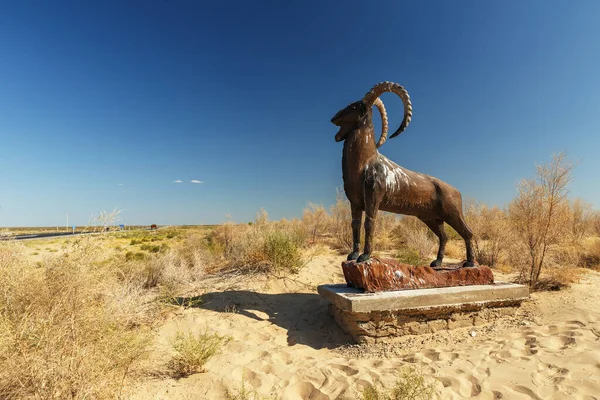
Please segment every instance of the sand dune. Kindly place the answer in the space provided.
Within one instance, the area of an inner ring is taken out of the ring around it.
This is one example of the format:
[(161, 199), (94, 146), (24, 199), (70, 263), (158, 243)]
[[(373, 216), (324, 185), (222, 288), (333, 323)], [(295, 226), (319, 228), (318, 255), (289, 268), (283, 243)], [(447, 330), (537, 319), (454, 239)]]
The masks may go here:
[(489, 326), (459, 329), (434, 335), (413, 336), (391, 346), (379, 345), (368, 347), (349, 345), (350, 340), (335, 324), (327, 313), (327, 305), (316, 293), (315, 284), (344, 281), (338, 264), (344, 258), (330, 255), (315, 259), (294, 282), (268, 282), (260, 280), (249, 283), (244, 279), (222, 282), (214, 277), (206, 282), (205, 301), (200, 307), (180, 311), (159, 330), (153, 362), (157, 369), (168, 359), (169, 340), (177, 330), (199, 331), (207, 328), (233, 337), (220, 353), (207, 363), (205, 372), (178, 380), (167, 378), (152, 378), (135, 388), (131, 397), (139, 399), (223, 399), (227, 388), (238, 388), (243, 381), (262, 395), (285, 399), (354, 399), (361, 387), (377, 382), (393, 384), (401, 366), (412, 365), (435, 382), (438, 397), (442, 399), (600, 399), (600, 274), (592, 272), (580, 283), (565, 291), (533, 294), (531, 301), (524, 305), (518, 314)]

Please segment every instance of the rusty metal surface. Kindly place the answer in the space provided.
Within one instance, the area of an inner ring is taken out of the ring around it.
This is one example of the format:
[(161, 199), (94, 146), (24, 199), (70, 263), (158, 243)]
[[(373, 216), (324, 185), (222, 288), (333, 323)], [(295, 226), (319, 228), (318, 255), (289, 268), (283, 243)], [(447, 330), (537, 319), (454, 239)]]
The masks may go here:
[(474, 285), (485, 285), (494, 283), (493, 273), (488, 266), (480, 266), (463, 268), (448, 266), (434, 269), (428, 266), (413, 266), (390, 259), (383, 259), (373, 258), (368, 261), (360, 263), (353, 261), (342, 262), (342, 268), (346, 282), (350, 286), (370, 292), (374, 292), (413, 289), (434, 288)]

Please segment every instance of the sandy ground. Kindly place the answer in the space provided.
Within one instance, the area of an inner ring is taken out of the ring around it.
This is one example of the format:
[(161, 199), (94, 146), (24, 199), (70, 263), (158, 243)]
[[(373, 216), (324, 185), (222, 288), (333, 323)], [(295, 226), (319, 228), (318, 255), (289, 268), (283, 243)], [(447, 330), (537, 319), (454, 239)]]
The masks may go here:
[(208, 277), (195, 295), (207, 294), (204, 304), (194, 308), (173, 308), (173, 314), (159, 330), (150, 364), (158, 372), (170, 357), (170, 341), (177, 331), (203, 331), (208, 328), (233, 339), (205, 365), (205, 372), (177, 380), (156, 373), (132, 389), (131, 399), (225, 399), (226, 388), (237, 389), (244, 382), (263, 396), (280, 399), (356, 399), (358, 390), (377, 381), (390, 386), (394, 383), (402, 366), (410, 365), (419, 370), (436, 385), (437, 399), (600, 399), (600, 273), (590, 272), (581, 282), (564, 291), (537, 293), (513, 316), (488, 326), (453, 330), (442, 334), (407, 337), (405, 341), (394, 345), (356, 346), (335, 324), (327, 312), (327, 305), (316, 292), (316, 285), (324, 283), (343, 283), (340, 264), (345, 257), (329, 254), (315, 258), (295, 280), (269, 282), (262, 279)]

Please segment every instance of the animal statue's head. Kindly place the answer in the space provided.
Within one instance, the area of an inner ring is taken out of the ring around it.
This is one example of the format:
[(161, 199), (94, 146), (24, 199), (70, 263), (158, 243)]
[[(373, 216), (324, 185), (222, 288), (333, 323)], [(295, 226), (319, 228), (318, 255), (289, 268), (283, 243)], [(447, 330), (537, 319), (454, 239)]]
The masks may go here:
[(400, 126), (390, 137), (391, 139), (404, 131), (410, 122), (412, 115), (412, 105), (407, 91), (401, 86), (395, 83), (386, 81), (377, 84), (360, 100), (349, 105), (336, 113), (331, 122), (341, 128), (335, 136), (336, 143), (346, 139), (349, 133), (366, 124), (371, 124), (372, 111), (371, 110), (372, 106), (376, 106), (381, 114), (382, 120), (382, 133), (376, 147), (380, 147), (387, 139), (388, 127), (388, 121), (385, 107), (379, 96), (385, 92), (391, 92), (395, 93), (401, 98), (404, 105), (404, 118)]

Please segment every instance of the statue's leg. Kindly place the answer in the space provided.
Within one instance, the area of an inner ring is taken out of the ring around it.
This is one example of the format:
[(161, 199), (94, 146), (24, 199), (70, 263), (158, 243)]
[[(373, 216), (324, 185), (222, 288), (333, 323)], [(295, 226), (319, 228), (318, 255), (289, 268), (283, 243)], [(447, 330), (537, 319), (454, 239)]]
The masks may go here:
[(372, 249), (373, 235), (375, 230), (375, 226), (378, 209), (384, 192), (381, 187), (382, 185), (377, 184), (376, 176), (367, 176), (365, 180), (364, 192), (365, 214), (365, 220), (364, 224), (365, 228), (365, 243), (363, 253), (357, 260), (359, 262), (370, 260)]
[(475, 265), (473, 252), (472, 245), (472, 241), (473, 233), (467, 225), (461, 214), (455, 216), (453, 215), (448, 216), (446, 221), (450, 226), (456, 230), (458, 234), (462, 237), (465, 242), (466, 252), (466, 256), (467, 260), (461, 267), (474, 267)]
[(353, 240), (353, 247), (352, 252), (348, 255), (347, 260), (357, 260), (359, 256), (360, 246), (360, 232), (362, 220), (362, 207), (351, 204), (352, 223), (351, 221)]
[(440, 219), (428, 220), (421, 219), (431, 230), (439, 239), (439, 246), (436, 260), (432, 261), (430, 265), (432, 267), (438, 267), (442, 265), (443, 257), (444, 259), (445, 248), (448, 238), (444, 228), (444, 221)]

